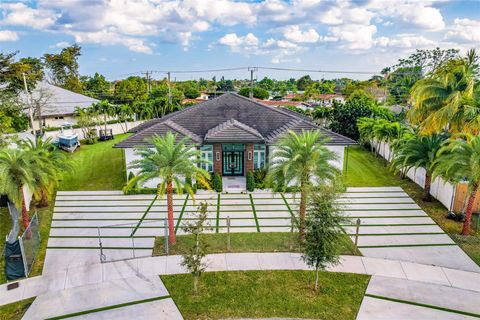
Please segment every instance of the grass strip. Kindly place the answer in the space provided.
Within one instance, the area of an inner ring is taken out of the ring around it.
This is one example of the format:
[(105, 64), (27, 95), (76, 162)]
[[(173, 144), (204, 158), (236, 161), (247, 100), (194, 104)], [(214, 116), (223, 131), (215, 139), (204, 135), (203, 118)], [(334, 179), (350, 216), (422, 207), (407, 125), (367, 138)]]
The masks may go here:
[(257, 216), (255, 207), (253, 199), (252, 194), (249, 194), (250, 201), (254, 217), (256, 225), (257, 231), (258, 232), (260, 232), (260, 228)]
[(134, 237), (126, 236), (107, 236), (107, 235), (98, 237), (100, 236), (96, 235), (98, 236), (81, 236), (70, 235), (66, 236), (49, 236), (49, 238), (62, 238), (66, 239), (75, 238), (81, 238), (79, 239), (86, 238), (97, 238), (95, 239), (102, 238), (132, 238), (136, 239), (141, 238), (155, 238), (155, 236), (132, 236)]
[[(408, 233), (409, 232), (405, 233), (368, 233), (364, 234), (360, 233), (359, 236), (394, 236), (413, 235), (443, 235), (446, 233), (442, 232), (414, 232)], [(354, 236), (357, 234), (347, 234), (350, 236)]]
[(365, 296), (373, 298), (378, 299), (389, 301), (406, 304), (438, 310), (453, 313), (469, 316), (477, 318), (480, 318), (480, 314), (473, 313), (465, 311), (457, 310), (438, 306), (427, 304), (410, 301), (406, 300), (387, 297), (370, 294), (366, 293)]
[(357, 246), (360, 248), (386, 248), (405, 247), (425, 247), (444, 246), (456, 246), (455, 242), (450, 244), (409, 244), (401, 245), (403, 244), (397, 245), (382, 245), (362, 246)]
[(217, 197), (217, 207), (216, 224), (216, 233), (220, 232), (219, 231), (219, 226), (220, 210), (220, 203), (221, 197), (220, 192)]
[(120, 308), (129, 306), (156, 301), (166, 299), (171, 297), (169, 296), (161, 296), (157, 297), (129, 302), (115, 305), (108, 306), (94, 309), (78, 312), (55, 317), (48, 318), (45, 320), (54, 320), (65, 319), (79, 316), (89, 314)]
[(184, 201), (179, 217), (177, 221), (177, 223), (175, 227), (174, 232), (176, 234), (181, 222), (183, 215), (185, 211), (185, 209), (189, 196), (189, 194), (188, 193)]
[(298, 229), (299, 225), (299, 224), (292, 210), (285, 197), (283, 193), (281, 193), (281, 197), (282, 197), (287, 208), (290, 213), (291, 216), (293, 221)]
[[(91, 247), (85, 247), (65, 246), (63, 247), (59, 246), (48, 246), (47, 249), (84, 249), (91, 250), (93, 249), (100, 250), (100, 247), (95, 246)], [(130, 247), (102, 247), (103, 250), (107, 249), (122, 250), (151, 250), (154, 248), (152, 247), (134, 247), (136, 248)]]

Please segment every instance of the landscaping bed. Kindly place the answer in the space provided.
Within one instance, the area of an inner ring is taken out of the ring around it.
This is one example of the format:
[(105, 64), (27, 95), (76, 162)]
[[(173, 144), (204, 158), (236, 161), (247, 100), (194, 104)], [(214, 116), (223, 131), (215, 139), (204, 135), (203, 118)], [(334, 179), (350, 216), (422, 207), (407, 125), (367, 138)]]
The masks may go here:
[[(298, 233), (278, 232), (258, 232), (256, 233), (231, 233), (230, 238), (231, 246), (229, 251), (227, 248), (227, 233), (221, 233), (205, 234), (204, 236), (208, 244), (207, 251), (209, 253), (244, 252), (301, 252), (301, 248), (298, 239)], [(176, 255), (185, 253), (187, 249), (192, 247), (194, 239), (191, 235), (178, 235), (176, 245), (170, 247), (170, 255)], [(340, 254), (347, 255), (360, 255), (359, 251), (355, 247), (353, 243), (346, 234), (340, 246)], [(156, 237), (153, 255), (164, 255), (164, 237)]]
[(296, 318), (335, 319), (355, 319), (368, 283), (371, 276), (341, 273), (320, 272), (319, 281), (319, 292), (313, 292), (314, 271), (239, 271), (237, 272), (219, 272), (203, 274), (199, 284), (199, 291), (197, 296), (193, 291), (192, 282), (192, 276), (188, 274), (163, 276), (161, 277), (177, 306), (185, 319), (196, 319), (253, 318), (271, 318), (275, 317)]

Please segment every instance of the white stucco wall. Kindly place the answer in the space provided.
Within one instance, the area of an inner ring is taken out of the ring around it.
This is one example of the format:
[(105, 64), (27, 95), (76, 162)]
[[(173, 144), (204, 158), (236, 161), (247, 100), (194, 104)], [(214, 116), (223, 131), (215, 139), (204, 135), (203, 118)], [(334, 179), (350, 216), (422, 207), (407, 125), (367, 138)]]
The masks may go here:
[(343, 171), (344, 166), (345, 150), (345, 146), (327, 146), (327, 150), (328, 149), (334, 152), (337, 156), (337, 160), (333, 161), (331, 161), (331, 164), (341, 171)]
[[(141, 158), (140, 156), (136, 154), (133, 148), (125, 148), (124, 151), (126, 166), (127, 180), (129, 175), (131, 171), (132, 172), (136, 175), (138, 174), (139, 170), (137, 169), (133, 169), (129, 168), (132, 161), (137, 160)], [(160, 179), (153, 179), (143, 184), (143, 187), (148, 188), (156, 188), (159, 183), (160, 183)]]
[[(452, 184), (443, 180), (442, 178), (437, 178), (432, 181), (431, 186), (430, 194), (435, 198), (441, 202), (447, 209), (451, 209), (455, 191), (455, 186)], [(425, 183), (426, 172), (424, 168), (419, 168), (417, 169), (412, 169), (407, 172), (407, 176), (413, 181), (424, 189)], [(386, 159), (390, 159), (391, 155), (390, 147), (388, 143), (381, 143), (379, 147), (380, 155)]]

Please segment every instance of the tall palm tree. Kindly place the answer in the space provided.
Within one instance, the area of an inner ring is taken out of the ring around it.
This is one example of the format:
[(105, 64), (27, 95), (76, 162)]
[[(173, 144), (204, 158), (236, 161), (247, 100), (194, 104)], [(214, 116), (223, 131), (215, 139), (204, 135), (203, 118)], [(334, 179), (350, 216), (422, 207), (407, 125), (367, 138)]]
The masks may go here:
[(27, 228), (29, 224), (29, 218), (25, 201), (24, 186), (27, 186), (31, 190), (36, 190), (34, 172), (35, 169), (32, 165), (32, 154), (22, 149), (9, 149), (5, 148), (0, 151), (0, 193), (4, 194), (8, 197), (8, 201), (13, 204), (16, 209), (22, 212), (23, 227)]
[(455, 183), (464, 182), (468, 182), (468, 201), (465, 220), (462, 232), (463, 235), (469, 235), (473, 206), (477, 198), (478, 192), (480, 185), (480, 136), (476, 135), (464, 134), (463, 139), (458, 137), (449, 139), (447, 144), (441, 148), (438, 154), (438, 158), (434, 172), (434, 177), (441, 176)]
[(73, 170), (73, 167), (64, 153), (58, 150), (52, 143), (52, 139), (50, 138), (43, 140), (41, 138), (37, 138), (36, 142), (29, 140), (24, 141), (19, 145), (27, 151), (31, 155), (30, 160), (34, 169), (33, 171), (33, 175), (37, 189), (35, 193), (40, 199), (40, 206), (44, 207), (48, 206), (48, 196), (58, 185), (59, 180), (65, 173)]
[(107, 124), (108, 118), (114, 114), (114, 106), (110, 104), (107, 100), (104, 100), (92, 105), (92, 107), (100, 117), (101, 114), (103, 118), (104, 127), (104, 131), (106, 135), (107, 128)]
[(391, 166), (394, 169), (407, 172), (411, 169), (424, 168), (426, 172), (425, 178), (424, 195), (424, 199), (427, 201), (431, 201), (431, 197), (430, 193), (432, 178), (437, 159), (437, 154), (443, 145), (444, 141), (447, 139), (447, 135), (443, 134), (434, 134), (427, 136), (422, 136), (418, 135), (413, 137), (409, 137), (404, 143), (400, 144), (395, 153)]
[(167, 199), (169, 234), (169, 243), (173, 245), (176, 243), (174, 228), (173, 213), (173, 196), (174, 188), (179, 194), (185, 189), (193, 198), (193, 191), (190, 185), (181, 180), (181, 177), (196, 177), (197, 182), (209, 188), (209, 181), (210, 177), (209, 173), (196, 165), (203, 163), (208, 163), (208, 161), (201, 158), (200, 151), (191, 146), (187, 145), (189, 138), (183, 138), (177, 142), (177, 135), (169, 132), (165, 135), (161, 136), (154, 136), (150, 141), (151, 147), (140, 147), (135, 149), (136, 154), (140, 156), (141, 158), (132, 162), (130, 168), (139, 170), (138, 174), (135, 178), (130, 180), (129, 186), (143, 183), (155, 179), (160, 179), (157, 189), (158, 195), (162, 196), (166, 193)]
[(466, 58), (455, 59), (448, 61), (438, 68), (432, 74), (425, 78), (418, 81), (413, 87), (411, 93), (411, 97), (413, 108), (409, 110), (408, 115), (409, 120), (414, 124), (419, 125), (423, 133), (441, 132), (446, 129), (453, 133), (466, 132), (478, 133), (480, 121), (480, 104), (474, 100), (474, 90), (477, 68), (476, 64), (477, 58), (475, 51), (471, 51)]
[(289, 183), (295, 183), (299, 185), (300, 189), (299, 224), (300, 240), (304, 242), (305, 236), (305, 221), (306, 207), (308, 199), (315, 187), (327, 181), (333, 181), (339, 172), (330, 162), (336, 159), (336, 154), (325, 147), (327, 139), (321, 135), (320, 131), (303, 131), (299, 135), (292, 131), (287, 133), (279, 140), (275, 150), (271, 155), (268, 180), (280, 187), (285, 189)]

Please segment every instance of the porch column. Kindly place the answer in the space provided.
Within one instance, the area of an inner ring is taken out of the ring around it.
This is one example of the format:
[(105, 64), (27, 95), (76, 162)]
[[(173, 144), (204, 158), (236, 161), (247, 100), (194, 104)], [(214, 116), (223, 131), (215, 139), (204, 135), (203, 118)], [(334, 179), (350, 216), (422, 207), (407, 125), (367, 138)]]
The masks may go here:
[(254, 144), (246, 144), (246, 156), (245, 154), (246, 160), (246, 172), (250, 172), (254, 171)]
[(219, 174), (222, 175), (222, 155), (223, 157), (222, 149), (222, 145), (220, 144), (213, 144), (213, 166), (214, 172)]

